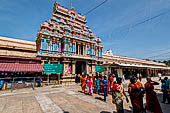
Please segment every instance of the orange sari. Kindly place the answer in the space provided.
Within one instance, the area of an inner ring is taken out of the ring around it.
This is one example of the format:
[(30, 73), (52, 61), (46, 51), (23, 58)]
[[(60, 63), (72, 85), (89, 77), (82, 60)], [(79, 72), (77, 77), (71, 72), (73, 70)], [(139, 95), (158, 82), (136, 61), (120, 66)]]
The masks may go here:
[(83, 77), (81, 79), (82, 84), (81, 85), (82, 89), (82, 93), (84, 93), (86, 88), (86, 79), (87, 78)]

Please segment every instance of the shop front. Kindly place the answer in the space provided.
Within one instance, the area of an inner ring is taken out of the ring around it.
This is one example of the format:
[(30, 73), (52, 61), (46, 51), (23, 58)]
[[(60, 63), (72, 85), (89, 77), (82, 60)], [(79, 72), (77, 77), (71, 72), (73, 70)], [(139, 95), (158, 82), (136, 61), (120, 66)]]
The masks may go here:
[(39, 80), (41, 76), (44, 71), (43, 65), (39, 64), (26, 64), (10, 63), (0, 63), (0, 89), (4, 90), (8, 89), (12, 89), (23, 88), (32, 87), (36, 85), (37, 85), (37, 81)]

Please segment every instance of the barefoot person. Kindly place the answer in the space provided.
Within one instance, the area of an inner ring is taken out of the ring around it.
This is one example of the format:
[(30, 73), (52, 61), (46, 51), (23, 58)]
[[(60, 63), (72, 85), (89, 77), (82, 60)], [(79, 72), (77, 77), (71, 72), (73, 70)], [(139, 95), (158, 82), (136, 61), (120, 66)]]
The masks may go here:
[(111, 73), (109, 78), (110, 84), (110, 90), (111, 94), (112, 92), (113, 87), (114, 79)]
[(104, 75), (104, 80), (102, 80), (103, 84), (104, 97), (104, 101), (106, 102), (107, 91), (108, 87), (107, 77), (105, 76)]
[(99, 94), (100, 90), (100, 81), (97, 75), (95, 82), (96, 84), (96, 93)]
[(81, 81), (82, 93), (85, 93), (86, 85), (86, 78), (84, 74), (82, 78), (81, 76)]
[[(137, 78), (136, 79), (136, 84), (138, 89), (139, 95), (140, 105), (142, 109), (142, 113), (146, 111), (145, 110), (143, 107), (143, 99), (145, 92), (143, 85), (141, 82), (141, 80)], [(140, 78), (140, 74), (139, 77)]]
[(155, 82), (152, 82), (150, 77), (147, 77), (147, 82), (145, 83), (146, 97), (146, 104), (145, 109), (152, 113), (163, 113), (158, 100), (157, 97), (156, 92), (154, 90), (154, 85), (153, 87), (154, 83)]
[(125, 92), (124, 91), (124, 87), (122, 83), (122, 79), (121, 78), (117, 78), (117, 84), (116, 82), (113, 86), (112, 93), (112, 103), (116, 105), (117, 113), (124, 113), (123, 104), (123, 94), (126, 98), (127, 104), (129, 101), (127, 97)]
[(102, 83), (103, 79), (102, 75), (101, 74), (99, 79), (100, 81), (100, 93), (103, 93), (103, 81)]
[(88, 83), (89, 89), (89, 93), (92, 97), (92, 91), (93, 93), (92, 88), (92, 83), (91, 76), (90, 76), (88, 82), (87, 80)]

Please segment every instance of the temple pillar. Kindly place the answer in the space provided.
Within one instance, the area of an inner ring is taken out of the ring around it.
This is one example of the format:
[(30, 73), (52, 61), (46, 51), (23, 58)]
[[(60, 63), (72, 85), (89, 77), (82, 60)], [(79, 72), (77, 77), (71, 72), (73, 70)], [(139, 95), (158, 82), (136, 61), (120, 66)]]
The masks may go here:
[(91, 44), (91, 55), (93, 55), (93, 46)]
[(61, 41), (59, 41), (58, 44), (58, 52), (61, 52)]
[(82, 55), (84, 55), (84, 43), (83, 45), (83, 51), (82, 49), (83, 53)]
[(96, 75), (95, 74), (95, 63), (93, 63), (92, 66), (92, 74)]
[(111, 74), (111, 67), (109, 67), (109, 71)]
[(87, 54), (86, 55), (90, 54), (89, 53), (89, 49), (87, 44), (86, 52)]
[(86, 56), (86, 45), (84, 43), (83, 48), (83, 55)]
[(81, 55), (81, 51), (82, 47), (81, 49), (81, 43), (79, 46), (79, 55)]
[(89, 74), (89, 65), (87, 61), (86, 64), (86, 73)]
[(74, 60), (72, 63), (72, 73), (74, 76), (75, 72), (75, 66), (76, 62)]
[(109, 70), (108, 72), (109, 68), (109, 65), (108, 65), (106, 66), (105, 66), (104, 70), (106, 75), (107, 73), (108, 75)]
[(152, 74), (154, 77), (154, 69), (152, 69)]
[(74, 52), (76, 55), (76, 41), (74, 44)]
[(70, 48), (71, 51), (69, 52), (73, 53), (74, 52), (73, 48), (74, 44), (72, 41), (71, 46), (71, 50)]
[(155, 76), (157, 76), (157, 70), (155, 68)]
[(155, 72), (153, 68), (153, 76), (155, 76)]
[(149, 71), (150, 70), (146, 69), (146, 76), (149, 76)]
[(72, 50), (71, 48), (72, 51), (70, 52), (74, 53), (74, 45), (75, 45), (73, 41), (72, 44)]
[(87, 43), (85, 46), (85, 55), (87, 55)]
[(110, 64), (107, 68), (107, 73), (111, 72), (110, 71), (109, 68)]
[(65, 62), (63, 64), (63, 74), (64, 76), (68, 74), (69, 63)]
[(78, 56), (80, 53), (80, 47), (79, 49), (80, 45), (78, 43)]

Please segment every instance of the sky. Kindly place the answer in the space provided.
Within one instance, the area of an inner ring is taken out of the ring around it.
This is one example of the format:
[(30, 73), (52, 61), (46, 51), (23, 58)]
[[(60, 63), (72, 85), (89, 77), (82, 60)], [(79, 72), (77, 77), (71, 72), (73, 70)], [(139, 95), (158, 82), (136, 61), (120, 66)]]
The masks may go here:
[[(170, 60), (170, 0), (108, 0), (107, 2), (98, 8), (87, 15), (86, 16), (87, 21), (87, 25), (91, 28), (92, 32), (102, 39), (102, 43), (104, 46), (103, 52), (108, 49), (112, 50), (114, 55), (117, 55), (144, 59), (159, 60)], [(35, 41), (36, 36), (37, 32), (40, 28), (40, 24), (42, 24), (45, 20), (49, 20), (51, 18), (52, 14), (54, 0), (0, 0), (0, 36), (4, 36), (14, 38), (22, 39), (31, 41)], [(72, 0), (73, 7), (75, 8), (76, 12), (84, 14), (105, 0)], [(56, 0), (59, 4), (69, 9), (70, 9), (70, 0)], [(134, 26), (135, 25), (150, 18), (151, 18), (163, 13), (164, 13), (164, 14), (141, 24)], [(169, 12), (165, 13), (164, 12)]]

